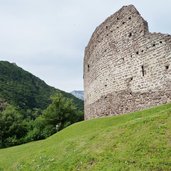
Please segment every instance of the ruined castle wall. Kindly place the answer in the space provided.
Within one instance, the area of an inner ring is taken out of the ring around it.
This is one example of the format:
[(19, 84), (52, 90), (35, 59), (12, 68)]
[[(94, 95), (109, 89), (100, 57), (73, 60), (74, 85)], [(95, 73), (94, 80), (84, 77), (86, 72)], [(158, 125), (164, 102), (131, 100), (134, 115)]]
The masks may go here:
[(89, 119), (101, 116), (114, 115), (135, 111), (156, 105), (169, 102), (171, 101), (171, 71), (170, 67), (171, 61), (171, 36), (158, 33), (150, 33), (148, 30), (148, 25), (135, 8), (136, 7), (132, 6), (126, 6), (110, 17), (98, 27), (93, 34), (91, 39), (85, 51), (84, 66), (84, 78), (85, 100), (85, 119)]

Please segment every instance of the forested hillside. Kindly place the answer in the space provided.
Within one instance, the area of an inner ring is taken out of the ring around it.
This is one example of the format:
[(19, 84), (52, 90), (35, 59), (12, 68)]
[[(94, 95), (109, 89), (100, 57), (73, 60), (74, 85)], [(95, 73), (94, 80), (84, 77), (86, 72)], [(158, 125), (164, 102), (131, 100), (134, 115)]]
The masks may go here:
[(48, 85), (43, 81), (37, 77), (30, 73), (17, 66), (16, 64), (7, 62), (8, 61), (0, 61), (0, 98), (4, 99), (11, 104), (18, 106), (24, 109), (31, 109), (36, 108), (45, 109), (50, 103), (50, 96), (54, 94), (55, 92), (59, 92), (63, 94), (66, 97), (73, 99), (76, 105), (82, 110), (83, 108), (83, 101), (80, 100), (76, 98), (72, 95), (63, 91), (54, 88)]
[(83, 101), (70, 94), (60, 90), (52, 87), (48, 85), (43, 81), (37, 77), (19, 67), (15, 64), (4, 61), (0, 61), (0, 148), (5, 147), (11, 146), (35, 140), (43, 139), (66, 127), (71, 124), (81, 120), (83, 120)]

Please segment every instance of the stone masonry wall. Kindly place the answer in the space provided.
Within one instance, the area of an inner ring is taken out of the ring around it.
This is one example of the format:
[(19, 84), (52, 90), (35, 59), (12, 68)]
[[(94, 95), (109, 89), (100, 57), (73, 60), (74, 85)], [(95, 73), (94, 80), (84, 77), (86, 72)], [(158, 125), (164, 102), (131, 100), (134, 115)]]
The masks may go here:
[(169, 35), (158, 33), (150, 33), (148, 30), (148, 25), (133, 5), (132, 5), (122, 7), (118, 12), (111, 16), (98, 27), (93, 34), (89, 43), (85, 50), (84, 65), (84, 78), (85, 100), (85, 119), (90, 119), (110, 115), (116, 115), (131, 112), (161, 104), (171, 102), (171, 36)]

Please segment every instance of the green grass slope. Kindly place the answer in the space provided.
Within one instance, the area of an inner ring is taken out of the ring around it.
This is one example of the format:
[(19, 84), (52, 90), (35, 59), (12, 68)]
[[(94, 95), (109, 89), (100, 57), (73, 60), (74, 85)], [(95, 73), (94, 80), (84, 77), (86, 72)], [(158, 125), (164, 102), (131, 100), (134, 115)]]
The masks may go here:
[(91, 170), (96, 171), (117, 171), (121, 170), (140, 171), (170, 171), (171, 169), (171, 104), (161, 106), (143, 111), (121, 116), (110, 117), (81, 122), (73, 125), (67, 128), (47, 139), (42, 141), (34, 142), (19, 146), (0, 150), (0, 171), (13, 171), (17, 170), (28, 171), (47, 171), (75, 171), (79, 170), (83, 171), (87, 171)]

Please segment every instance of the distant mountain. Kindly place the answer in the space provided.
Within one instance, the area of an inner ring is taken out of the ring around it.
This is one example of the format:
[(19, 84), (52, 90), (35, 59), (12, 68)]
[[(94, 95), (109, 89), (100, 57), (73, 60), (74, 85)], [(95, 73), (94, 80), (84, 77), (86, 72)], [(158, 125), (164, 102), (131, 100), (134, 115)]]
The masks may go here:
[(82, 100), (84, 100), (84, 91), (79, 91), (75, 90), (71, 92), (71, 94), (78, 98)]
[(50, 96), (57, 92), (61, 93), (66, 97), (73, 99), (73, 100), (77, 107), (83, 111), (83, 101), (70, 94), (55, 88), (48, 85), (42, 80), (30, 73), (17, 66), (15, 63), (11, 63), (6, 61), (0, 61), (0, 99), (4, 100), (9, 103), (13, 105), (17, 106), (22, 109), (31, 109), (31, 110), (35, 108), (44, 109), (50, 104)]

